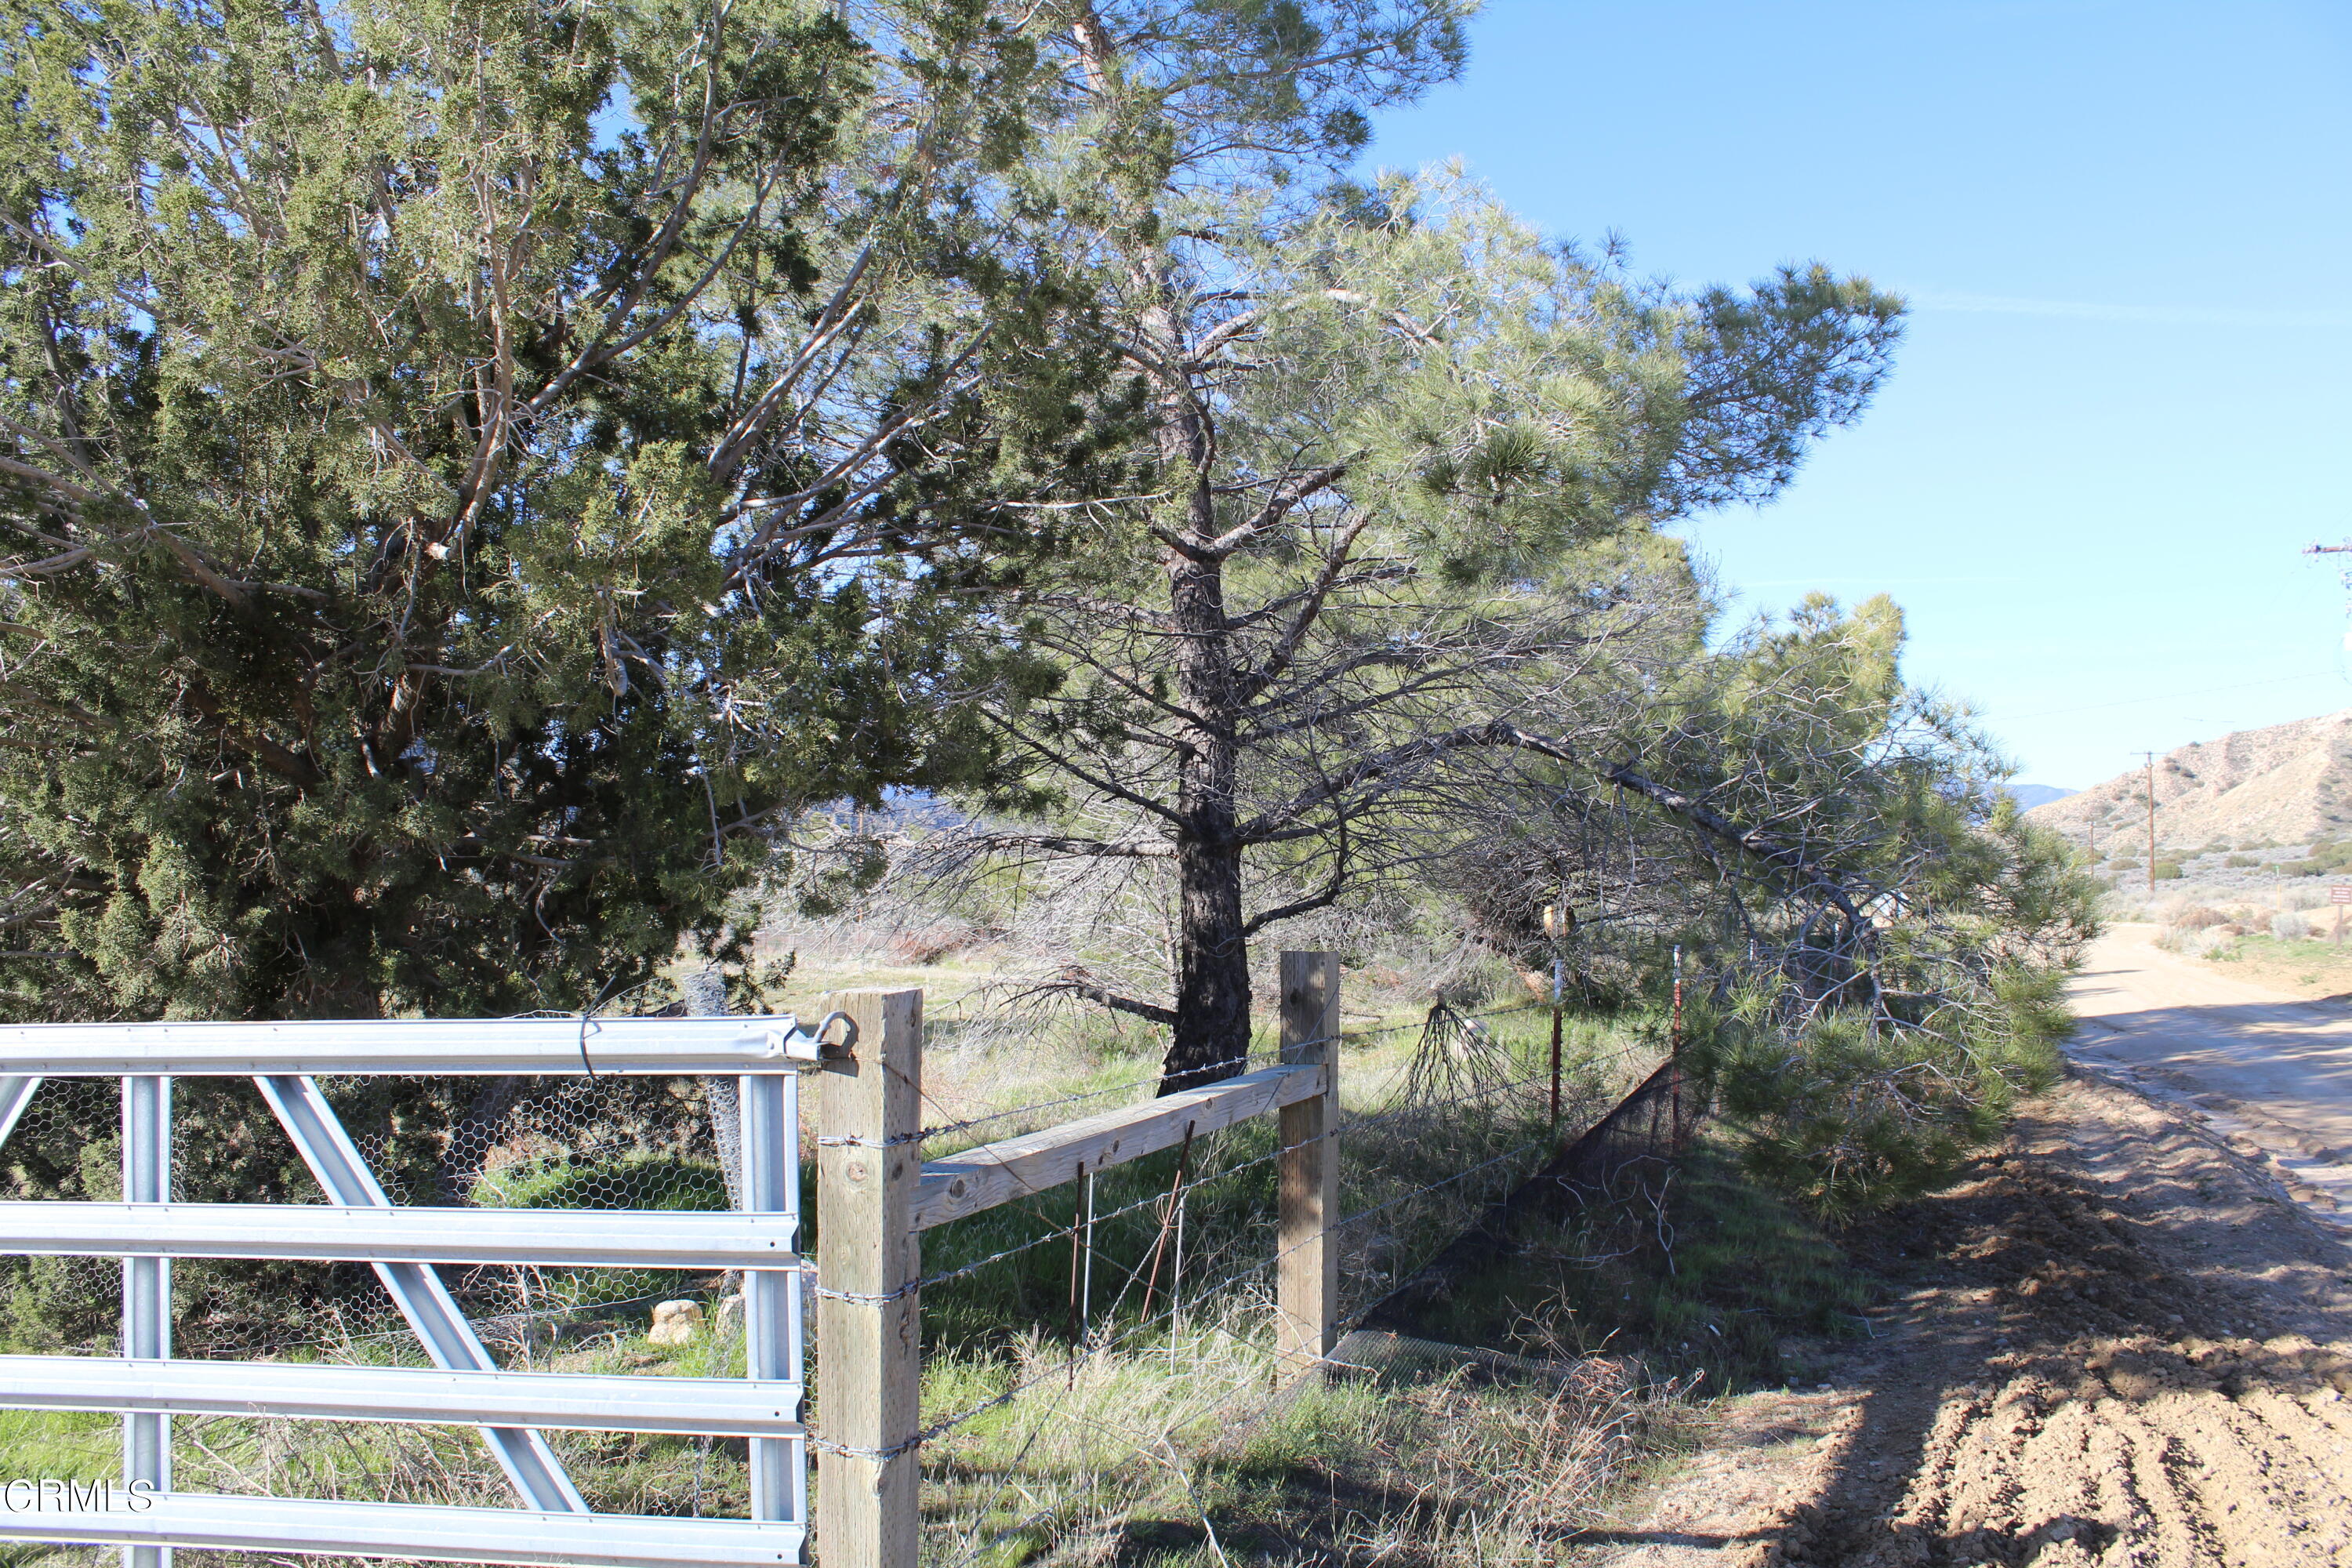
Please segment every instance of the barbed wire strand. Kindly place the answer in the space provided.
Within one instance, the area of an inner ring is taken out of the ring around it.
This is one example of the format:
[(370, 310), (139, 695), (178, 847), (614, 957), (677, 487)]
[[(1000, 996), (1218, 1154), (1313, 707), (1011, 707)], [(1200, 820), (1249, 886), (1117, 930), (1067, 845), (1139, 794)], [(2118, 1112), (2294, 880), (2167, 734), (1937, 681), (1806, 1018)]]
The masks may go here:
[[(923, 1278), (918, 1287), (928, 1289), (971, 1275), (988, 1267), (1057, 1241), (1073, 1239), (1083, 1221), (1062, 1225), (1034, 1215), (1052, 1227), (1036, 1237), (1015, 1243), (998, 1251)], [(1335, 1131), (1342, 1138), (1350, 1131), (1477, 1100), (1496, 1098), (1510, 1089), (1548, 1081), (1548, 1074), (1512, 1080), (1503, 1085), (1434, 1102), (1420, 1102), (1348, 1119)], [(1205, 1172), (1184, 1184), (1185, 1194), (1211, 1182), (1222, 1181), (1275, 1161), (1306, 1144), (1282, 1145), (1237, 1163)], [(1155, 1192), (1114, 1209), (1097, 1212), (1093, 1218), (1097, 1226), (1133, 1212), (1161, 1204), (1166, 1194)], [(1581, 1063), (1580, 1067), (1597, 1066), (1634, 1054), (1648, 1047), (1635, 1047)], [(1052, 1189), (1038, 1188), (1037, 1195)]]
[[(1010, 1404), (1024, 1393), (1058, 1378), (1063, 1385), (1049, 1407), (1040, 1413), (1029, 1436), (1007, 1468), (1015, 1468), (1042, 1434), (1056, 1420), (1086, 1418), (1066, 1408), (1079, 1366), (1114, 1352), (1164, 1320), (1172, 1326), (1183, 1309), (1173, 1302), (1163, 1313), (1140, 1318), (1109, 1339), (1079, 1346), (1068, 1356), (1035, 1371), (993, 1396), (925, 1428), (915, 1441), (929, 1443), (991, 1410)], [(1303, 1242), (1265, 1256), (1205, 1286), (1196, 1286), (1191, 1301), (1198, 1327), (1228, 1338), (1254, 1352), (1265, 1348), (1199, 1310), (1209, 1301), (1276, 1268), (1290, 1253), (1312, 1242)], [(957, 1563), (961, 1568), (1007, 1538), (1075, 1504), (1079, 1499), (1061, 1498), (997, 1531), (970, 1550)], [(1495, 1157), (1361, 1213), (1365, 1217), (1451, 1184), (1549, 1141), (1546, 1138), (1530, 1141)], [(1376, 1297), (1339, 1326), (1337, 1332), (1349, 1332), (1379, 1302)], [(1088, 1496), (1101, 1489), (1098, 1478), (1089, 1485)], [(1143, 1448), (1137, 1443), (1132, 1453), (1140, 1456)], [(1343, 1228), (1345, 1221), (1329, 1228)]]
[[(1163, 1073), (1098, 1089), (1088, 1090), (925, 1127), (914, 1135), (914, 1141), (929, 1142), (994, 1121), (1032, 1115), (1039, 1111), (1129, 1092), (1162, 1080)], [(1274, 1056), (1279, 1047), (1255, 1047), (1242, 1055), (1202, 1065), (1188, 1072), (1209, 1072), (1230, 1067), (1244, 1067), (1255, 1058)], [(924, 1099), (945, 1115), (945, 1109), (926, 1091)], [(1302, 1044), (1324, 1044), (1329, 1040), (1315, 1040)]]
[[(930, 1142), (992, 1122), (1034, 1114), (1039, 1111), (1129, 1092), (1161, 1079), (1160, 1074), (1117, 1085), (956, 1119), (926, 1089), (924, 1100), (950, 1120), (922, 1128), (907, 1141)], [(1427, 1030), (1431, 1021), (1426, 1018), (1367, 1029), (1351, 1030), (1342, 1027), (1337, 1035), (1273, 1046), (1253, 1046), (1241, 1055), (1184, 1069), (1189, 1073), (1213, 1072), (1227, 1067), (1243, 1067), (1258, 1058), (1276, 1058), (1281, 1051), (1325, 1044), (1351, 1044), (1389, 1035)], [(1533, 1013), (1548, 1016), (1551, 1009), (1549, 1003), (1528, 1002), (1471, 1013), (1451, 1013), (1454, 1018), (1467, 1022)]]
[[(1260, 1273), (1303, 1247), (1314, 1245), (1334, 1231), (1343, 1230), (1394, 1208), (1410, 1200), (1446, 1188), (1502, 1163), (1558, 1140), (1558, 1134), (1549, 1131), (1462, 1170), (1393, 1196), (1379, 1204), (1346, 1216), (1327, 1226), (1322, 1237), (1308, 1238), (1275, 1253), (1204, 1287), (1196, 1287), (1192, 1301), (1196, 1305), (1252, 1274)], [(917, 1441), (950, 1430), (989, 1409), (995, 1408), (1046, 1376), (1067, 1370), (1066, 1363), (1057, 1362), (1049, 1369), (928, 1428)], [(1121, 1337), (1131, 1337), (1137, 1328), (1159, 1320), (1146, 1316), (1121, 1331)], [(1100, 1346), (1081, 1347), (1077, 1359), (1100, 1352)], [(1109, 1310), (1115, 1313), (1124, 1298), (1127, 1287), (1123, 1287), (1118, 1300), (1115, 1300)], [(1149, 1202), (1155, 1205), (1166, 1201), (1167, 1194), (1154, 1194)], [(1180, 1195), (1188, 1194), (1194, 1184), (1190, 1184)], [(1598, 1126), (1605, 1117), (1598, 1118), (1590, 1125)], [(1306, 1147), (1304, 1142), (1291, 1147)]]

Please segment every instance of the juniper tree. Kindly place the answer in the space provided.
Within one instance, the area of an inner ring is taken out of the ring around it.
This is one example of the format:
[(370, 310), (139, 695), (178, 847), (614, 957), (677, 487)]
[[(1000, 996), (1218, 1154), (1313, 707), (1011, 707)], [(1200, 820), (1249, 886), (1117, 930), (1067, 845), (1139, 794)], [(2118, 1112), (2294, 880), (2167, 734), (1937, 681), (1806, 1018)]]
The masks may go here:
[(1057, 466), (1082, 352), (1047, 353), (1061, 307), (986, 185), (1023, 137), (1031, 51), (977, 5), (867, 5), (856, 36), (838, 7), (803, 0), (593, 5), (531, 0), (366, 0), (251, 7), (5, 0), (0, 183), (0, 973), (20, 1016), (338, 1015), (572, 1006), (667, 958), (684, 933), (723, 958), (742, 954), (727, 900), (764, 861), (746, 846), (803, 802), (986, 778), (987, 737), (927, 697), (951, 658), (960, 583), (1024, 544), (959, 501), (974, 486), (1007, 495)]

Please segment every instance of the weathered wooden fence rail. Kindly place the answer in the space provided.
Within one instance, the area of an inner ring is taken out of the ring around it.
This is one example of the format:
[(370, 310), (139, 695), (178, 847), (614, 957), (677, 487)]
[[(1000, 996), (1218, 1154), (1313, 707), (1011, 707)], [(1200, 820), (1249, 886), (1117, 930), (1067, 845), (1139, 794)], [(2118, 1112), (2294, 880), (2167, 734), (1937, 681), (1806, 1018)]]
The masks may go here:
[(920, 1525), (920, 1232), (1268, 1113), (1279, 1113), (1276, 1344), (1294, 1371), (1308, 1372), (1331, 1350), (1337, 1321), (1337, 1253), (1327, 1234), (1337, 1215), (1339, 959), (1329, 952), (1285, 952), (1281, 958), (1281, 1047), (1278, 1066), (974, 1148), (924, 1164), (920, 992), (856, 993), (835, 1002), (858, 1024), (858, 1046), (818, 1068), (818, 1403), (816, 1538), (825, 1568), (914, 1568)]

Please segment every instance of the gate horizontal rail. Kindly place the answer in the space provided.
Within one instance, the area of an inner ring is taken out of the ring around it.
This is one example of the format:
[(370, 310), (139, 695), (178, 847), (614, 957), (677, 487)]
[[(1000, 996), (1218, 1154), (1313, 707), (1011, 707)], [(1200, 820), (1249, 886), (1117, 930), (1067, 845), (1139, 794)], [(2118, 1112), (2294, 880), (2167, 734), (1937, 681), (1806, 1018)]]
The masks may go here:
[(585, 1568), (659, 1568), (692, 1564), (728, 1568), (764, 1568), (799, 1563), (806, 1532), (803, 1524), (187, 1493), (154, 1494), (144, 1510), (136, 1512), (121, 1493), (105, 1511), (11, 1511), (5, 1521), (7, 1539), (116, 1545), (137, 1549), (186, 1547), (287, 1553), (298, 1552)]
[(794, 1216), (725, 1211), (566, 1210), (181, 1203), (120, 1204), (66, 1200), (0, 1200), (0, 1248), (23, 1254), (386, 1262), (489, 1263), (576, 1267), (796, 1269)]
[(544, 1373), (483, 1372), (297, 1363), (130, 1360), (120, 1358), (0, 1355), (0, 1383), (8, 1408), (268, 1416), (315, 1419), (425, 1422), (692, 1435), (795, 1437), (804, 1435), (799, 1416), (803, 1390), (798, 1382)]
[(409, 1074), (465, 1076), (584, 1072), (708, 1076), (783, 1070), (816, 1056), (814, 1038), (790, 1016), (707, 1018), (397, 1019), (322, 1022), (0, 1025), (0, 1068), (13, 1075), (94, 1077)]

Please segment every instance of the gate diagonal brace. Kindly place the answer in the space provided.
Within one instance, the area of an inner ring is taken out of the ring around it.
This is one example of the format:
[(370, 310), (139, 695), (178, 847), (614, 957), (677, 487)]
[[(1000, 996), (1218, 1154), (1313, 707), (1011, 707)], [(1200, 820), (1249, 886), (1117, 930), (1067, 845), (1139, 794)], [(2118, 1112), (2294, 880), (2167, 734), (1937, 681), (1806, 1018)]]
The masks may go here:
[[(254, 1080), (331, 1202), (353, 1206), (393, 1207), (314, 1079), (306, 1076), (258, 1076)], [(373, 1268), (436, 1365), (447, 1371), (499, 1371), (431, 1264), (375, 1261)], [(588, 1513), (587, 1505), (541, 1434), (534, 1428), (485, 1426), (480, 1430), (525, 1508), (547, 1513)]]
[(42, 1080), (39, 1076), (0, 1076), (0, 1144), (5, 1142)]

